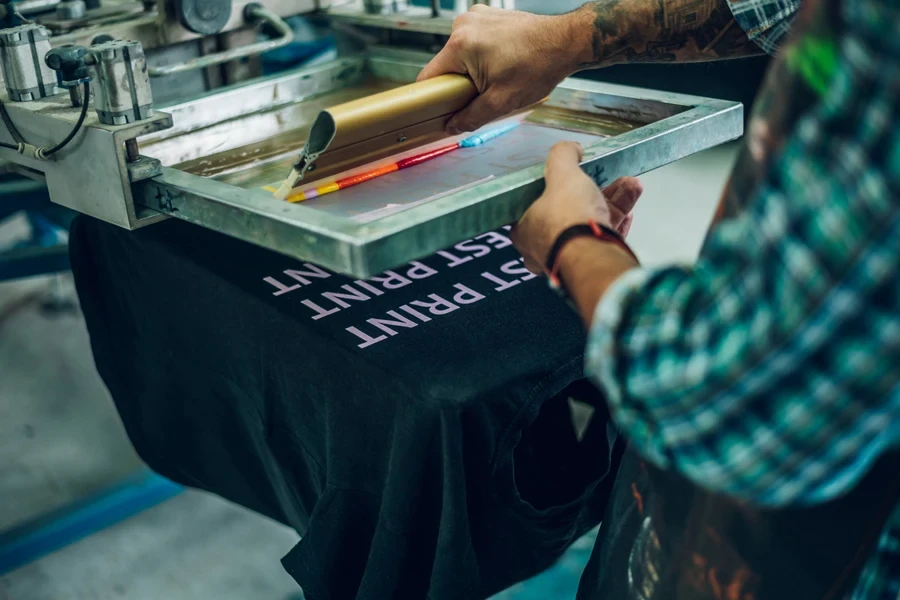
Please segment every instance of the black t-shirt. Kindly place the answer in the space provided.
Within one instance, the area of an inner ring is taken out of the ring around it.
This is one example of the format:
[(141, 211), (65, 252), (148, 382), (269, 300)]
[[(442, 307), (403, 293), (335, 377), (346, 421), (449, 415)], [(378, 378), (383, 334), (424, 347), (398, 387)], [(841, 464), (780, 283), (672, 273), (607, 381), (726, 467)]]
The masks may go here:
[[(82, 216), (71, 228), (71, 259), (99, 370), (110, 390), (136, 449), (153, 468), (179, 482), (211, 491), (293, 526), (304, 538), (282, 561), (311, 599), (484, 598), (549, 566), (576, 538), (600, 522), (619, 455), (609, 438), (603, 401), (582, 379), (583, 329), (576, 315), (524, 267), (502, 229), (365, 281), (352, 280), (174, 219), (133, 233)], [(567, 400), (573, 395), (598, 407), (583, 440), (577, 441)]]

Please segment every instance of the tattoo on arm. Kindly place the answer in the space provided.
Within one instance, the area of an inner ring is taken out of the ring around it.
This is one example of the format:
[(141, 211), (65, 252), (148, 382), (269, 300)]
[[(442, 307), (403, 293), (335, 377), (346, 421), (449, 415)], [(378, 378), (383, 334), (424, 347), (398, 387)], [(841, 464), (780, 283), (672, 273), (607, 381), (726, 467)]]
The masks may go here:
[(763, 53), (736, 22), (725, 0), (602, 0), (588, 4), (584, 10), (592, 10), (593, 26), (593, 61), (580, 65), (584, 68), (599, 67), (623, 63), (660, 62), (687, 62), (712, 60), (750, 56)]

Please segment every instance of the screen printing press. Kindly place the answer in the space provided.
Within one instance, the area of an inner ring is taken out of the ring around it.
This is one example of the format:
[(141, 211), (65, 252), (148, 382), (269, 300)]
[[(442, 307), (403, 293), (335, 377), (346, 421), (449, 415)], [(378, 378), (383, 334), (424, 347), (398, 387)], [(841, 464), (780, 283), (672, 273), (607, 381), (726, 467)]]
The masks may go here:
[[(631, 482), (615, 479), (625, 448), (610, 425), (602, 395), (583, 379), (584, 329), (573, 311), (523, 266), (505, 231), (543, 191), (543, 163), (552, 144), (571, 139), (585, 146), (583, 169), (600, 185), (649, 171), (741, 136), (744, 116), (739, 103), (569, 79), (542, 103), (515, 116), (519, 127), (489, 143), (304, 202), (285, 202), (266, 189), (301, 163), (307, 179), (323, 181), (448, 142), (442, 126), (460, 100), (458, 80), (428, 102), (427, 90), (403, 103), (382, 105), (384, 95), (410, 84), (449, 34), (453, 13), (399, 2), (265, 1), (248, 5), (188, 0), (80, 7), (68, 0), (48, 13), (17, 2), (31, 22), (0, 31), (0, 49), (6, 84), (0, 156), (11, 170), (46, 182), (52, 201), (81, 213), (71, 229), (70, 256), (95, 360), (136, 450), (155, 471), (182, 485), (208, 490), (295, 528), (303, 540), (281, 561), (310, 599), (486, 598), (549, 567), (574, 542), (631, 498)], [(290, 45), (295, 34), (284, 18), (301, 15), (335, 37), (337, 57), (265, 76), (254, 62), (261, 53)], [(340, 118), (322, 153), (314, 152), (317, 122), (350, 102), (370, 116), (348, 130)], [(572, 401), (593, 407), (588, 426), (572, 430)], [(617, 564), (616, 578), (628, 582), (640, 564)], [(625, 495), (610, 502), (614, 482)], [(254, 28), (261, 25), (271, 39), (257, 38)]]
[[(276, 23), (280, 38), (173, 62), (172, 48), (183, 48), (185, 38), (207, 39), (193, 30), (207, 31), (216, 24), (192, 22), (188, 2), (123, 15), (112, 25), (90, 25), (54, 36), (51, 28), (40, 26), (34, 52), (19, 51), (35, 33), (4, 43), (8, 93), (3, 98), (11, 119), (29, 144), (48, 147), (64, 138), (79, 120), (78, 85), (91, 77), (94, 100), (80, 131), (68, 146), (46, 160), (0, 148), (0, 157), (21, 173), (46, 179), (52, 201), (126, 229), (142, 228), (172, 216), (351, 276), (368, 276), (514, 221), (541, 192), (543, 161), (553, 142), (574, 139), (586, 147), (583, 168), (601, 185), (623, 175), (637, 175), (741, 136), (743, 107), (737, 103), (636, 89), (572, 79), (562, 83), (521, 130), (464, 160), (449, 159), (315, 202), (287, 206), (259, 188), (290, 170), (318, 113), (328, 107), (413, 82), (453, 20), (444, 12), (433, 18), (426, 9), (388, 16), (342, 6), (329, 11), (328, 4), (306, 0), (265, 7), (265, 3), (231, 7), (223, 36), (233, 38), (256, 23)], [(373, 44), (351, 49), (333, 61), (251, 80), (231, 71), (233, 83), (216, 87), (207, 73), (211, 68), (280, 45), (293, 34), (279, 15), (292, 8), (295, 14), (310, 12), (334, 25), (339, 36), (351, 28)], [(87, 72), (69, 80), (70, 95), (56, 85), (56, 74), (35, 58), (57, 42), (86, 44), (99, 38), (101, 45), (86, 46)], [(409, 121), (382, 128), (384, 135), (369, 141), (383, 150), (408, 151), (425, 138), (417, 134), (421, 124)], [(190, 75), (210, 88), (186, 100), (154, 105), (157, 90), (171, 97), (179, 79)], [(1, 129), (0, 140), (16, 143), (7, 128)], [(32, 87), (36, 68), (39, 93), (21, 92)], [(129, 46), (112, 36), (137, 36)], [(164, 11), (182, 11), (179, 19)]]

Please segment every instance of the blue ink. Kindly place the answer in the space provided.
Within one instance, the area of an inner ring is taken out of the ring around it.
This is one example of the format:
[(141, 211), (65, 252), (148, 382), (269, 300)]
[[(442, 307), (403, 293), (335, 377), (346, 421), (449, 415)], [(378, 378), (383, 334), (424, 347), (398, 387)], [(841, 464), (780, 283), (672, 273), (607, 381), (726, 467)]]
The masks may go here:
[(485, 132), (475, 135), (464, 140), (459, 143), (460, 148), (469, 148), (478, 146), (502, 135), (518, 127), (519, 123), (515, 122), (489, 130)]

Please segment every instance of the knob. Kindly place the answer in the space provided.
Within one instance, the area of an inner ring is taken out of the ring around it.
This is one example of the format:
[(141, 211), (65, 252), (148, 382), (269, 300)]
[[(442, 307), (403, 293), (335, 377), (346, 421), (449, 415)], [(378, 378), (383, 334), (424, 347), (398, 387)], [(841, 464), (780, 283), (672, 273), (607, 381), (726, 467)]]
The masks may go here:
[(66, 0), (57, 4), (56, 13), (56, 18), (63, 21), (75, 21), (84, 18), (87, 8), (86, 3), (82, 0)]
[(83, 46), (69, 45), (63, 45), (49, 51), (45, 57), (45, 64), (58, 73), (61, 87), (70, 88), (92, 81), (85, 54), (86, 50)]
[(232, 16), (232, 0), (174, 0), (175, 12), (182, 26), (192, 32), (207, 35), (215, 34), (222, 31)]
[(100, 34), (93, 38), (91, 42), (92, 46), (114, 41), (116, 39), (112, 35), (106, 34)]

